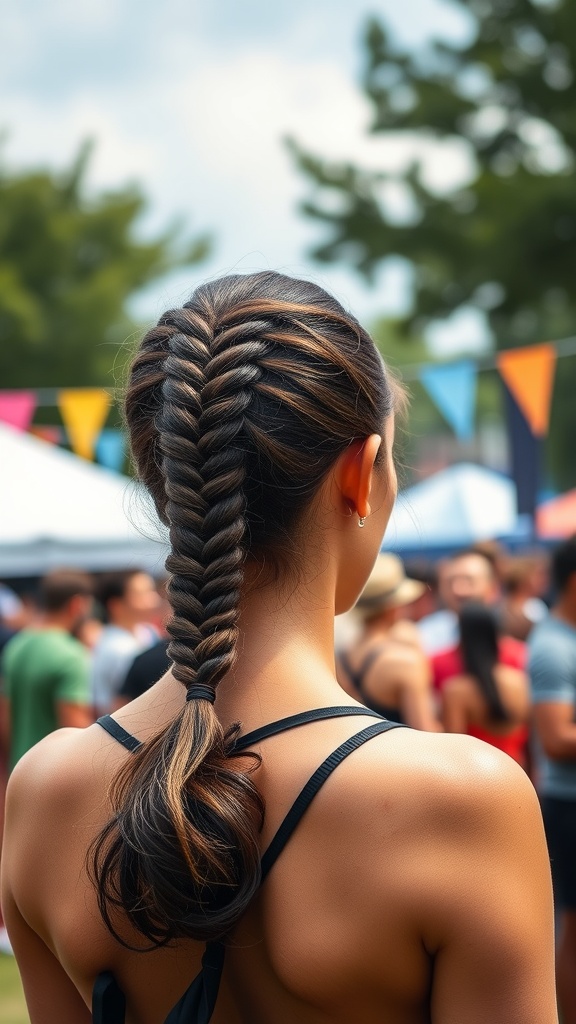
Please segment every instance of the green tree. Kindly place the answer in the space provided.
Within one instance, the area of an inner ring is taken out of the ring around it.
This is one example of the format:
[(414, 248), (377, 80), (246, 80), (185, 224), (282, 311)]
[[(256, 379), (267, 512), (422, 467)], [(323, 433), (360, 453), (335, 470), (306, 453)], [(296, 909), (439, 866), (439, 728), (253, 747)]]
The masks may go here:
[[(392, 255), (404, 257), (414, 269), (414, 303), (402, 326), (408, 335), (466, 305), (484, 311), (497, 346), (508, 347), (576, 334), (576, 291), (574, 284), (576, 229), (576, 189), (573, 181), (576, 150), (576, 4), (566, 0), (455, 0), (472, 18), (475, 26), (469, 42), (460, 46), (437, 42), (424, 53), (408, 53), (395, 45), (379, 20), (371, 20), (366, 28), (363, 86), (374, 111), (371, 132), (445, 143), (464, 143), (471, 158), (470, 180), (448, 193), (436, 192), (427, 182), (424, 160), (418, 155), (399, 173), (365, 171), (352, 163), (336, 164), (306, 152), (292, 141), (291, 149), (314, 190), (302, 210), (327, 228), (327, 235), (312, 253), (320, 262), (345, 261), (369, 279), (380, 263)], [(576, 470), (570, 444), (576, 430), (576, 406), (571, 398), (576, 384), (576, 359), (567, 357), (559, 362), (549, 448), (550, 461), (558, 483), (575, 484)], [(400, 224), (385, 200), (391, 180), (400, 183), (412, 211)]]
[(135, 291), (174, 268), (190, 265), (202, 259), (209, 249), (208, 237), (182, 241), (174, 227), (146, 243), (138, 239), (134, 230), (146, 204), (140, 189), (130, 186), (89, 198), (85, 189), (85, 177), (91, 146), (85, 143), (69, 171), (60, 175), (48, 171), (0, 172), (0, 388), (76, 385), (114, 385), (112, 371), (118, 351), (135, 326), (126, 312), (126, 301)]

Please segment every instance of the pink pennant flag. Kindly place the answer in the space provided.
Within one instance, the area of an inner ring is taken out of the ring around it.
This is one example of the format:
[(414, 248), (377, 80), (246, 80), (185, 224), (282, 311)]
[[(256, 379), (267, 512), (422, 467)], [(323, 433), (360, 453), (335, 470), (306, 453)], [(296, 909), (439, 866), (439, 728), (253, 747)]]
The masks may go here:
[(8, 424), (20, 431), (25, 432), (30, 425), (36, 406), (36, 396), (34, 392), (28, 391), (0, 391), (0, 421)]

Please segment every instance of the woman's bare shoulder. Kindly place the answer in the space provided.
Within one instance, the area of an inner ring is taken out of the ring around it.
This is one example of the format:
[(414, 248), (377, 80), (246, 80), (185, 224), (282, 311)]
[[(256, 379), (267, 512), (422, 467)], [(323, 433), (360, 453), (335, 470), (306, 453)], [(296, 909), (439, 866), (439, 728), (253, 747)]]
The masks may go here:
[(359, 787), (365, 804), (373, 810), (385, 807), (387, 819), (394, 813), (398, 825), (449, 841), (456, 835), (460, 841), (467, 830), (471, 837), (481, 828), (496, 829), (509, 826), (521, 807), (540, 821), (539, 805), (533, 786), (522, 768), (507, 755), (480, 740), (465, 735), (429, 733), (402, 728), (398, 728), (367, 743), (351, 758), (340, 795), (347, 793), (351, 802), (358, 801)]
[(104, 767), (110, 760), (110, 754), (116, 765), (115, 751), (100, 728), (95, 725), (84, 729), (68, 728), (60, 729), (48, 735), (32, 748), (19, 760), (10, 776), (7, 791), (7, 806), (12, 816), (18, 813), (22, 806), (28, 819), (37, 813), (43, 816), (54, 811), (60, 804), (64, 804), (69, 811), (75, 796), (85, 801), (91, 781), (99, 771), (101, 779)]

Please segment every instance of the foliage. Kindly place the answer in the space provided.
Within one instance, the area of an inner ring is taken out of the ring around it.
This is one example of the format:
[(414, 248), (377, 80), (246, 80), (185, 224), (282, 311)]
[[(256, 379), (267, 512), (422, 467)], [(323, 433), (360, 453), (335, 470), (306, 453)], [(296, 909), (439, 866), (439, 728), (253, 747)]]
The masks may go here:
[[(455, 0), (473, 18), (474, 30), (466, 45), (436, 43), (424, 53), (412, 54), (397, 47), (379, 20), (371, 20), (366, 29), (363, 86), (373, 108), (372, 133), (446, 147), (464, 146), (470, 157), (470, 180), (443, 194), (429, 185), (424, 157), (419, 153), (399, 172), (363, 170), (352, 163), (334, 164), (307, 153), (292, 141), (291, 150), (314, 190), (303, 211), (326, 227), (327, 237), (312, 253), (319, 261), (347, 261), (368, 279), (389, 255), (405, 257), (414, 267), (414, 303), (402, 326), (407, 333), (420, 333), (428, 322), (446, 317), (462, 306), (473, 306), (485, 312), (497, 346), (508, 347), (576, 333), (576, 291), (573, 284), (576, 207), (574, 172), (576, 151), (576, 5), (568, 0)], [(574, 359), (560, 361), (550, 451), (558, 482), (576, 484), (576, 469), (563, 440), (576, 431), (576, 405), (568, 399), (576, 382)], [(390, 182), (402, 187), (407, 209), (403, 220), (389, 205)]]
[(26, 1007), (16, 960), (12, 957), (0, 954), (0, 1019), (3, 1024), (29, 1024), (29, 1018)]
[(180, 243), (174, 228), (147, 242), (136, 239), (135, 228), (146, 204), (138, 188), (127, 187), (88, 198), (85, 193), (85, 177), (91, 146), (85, 143), (69, 170), (61, 175), (46, 171), (0, 174), (0, 388), (113, 384), (110, 374), (117, 351), (134, 328), (125, 312), (126, 299), (135, 291), (174, 268), (195, 263), (205, 255), (210, 244), (206, 236)]

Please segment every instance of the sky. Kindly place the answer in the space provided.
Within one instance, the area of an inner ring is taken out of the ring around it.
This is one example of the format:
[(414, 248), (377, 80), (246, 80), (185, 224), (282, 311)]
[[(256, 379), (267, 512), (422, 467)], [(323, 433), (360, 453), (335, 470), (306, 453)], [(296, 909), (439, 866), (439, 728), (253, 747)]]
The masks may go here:
[[(162, 0), (49, 0), (23, 0), (18, 4), (4, 4), (0, 16), (0, 130), (4, 133), (3, 160), (11, 169), (42, 165), (58, 168), (69, 166), (82, 140), (90, 136), (97, 142), (88, 182), (93, 190), (137, 181), (150, 201), (141, 232), (153, 232), (175, 221), (191, 234), (209, 232), (214, 238), (213, 254), (204, 264), (155, 283), (133, 301), (133, 312), (151, 322), (167, 307), (183, 302), (198, 281), (228, 272), (275, 269), (313, 279), (332, 291), (366, 323), (379, 314), (401, 314), (410, 302), (409, 273), (399, 260), (387, 260), (371, 289), (347, 267), (315, 264), (306, 254), (323, 230), (298, 214), (298, 204), (307, 196), (307, 184), (295, 169), (283, 140), (290, 135), (317, 155), (355, 161), (364, 167), (397, 167), (413, 150), (413, 144), (368, 136), (371, 109), (359, 89), (362, 29), (369, 14), (380, 15), (398, 41), (417, 48), (434, 36), (464, 42), (473, 28), (458, 4), (444, 0), (313, 0)], [(443, 354), (480, 348), (486, 336), (479, 318), (465, 314), (431, 333), (433, 348)], [(464, 179), (471, 169), (465, 153), (456, 147), (428, 147), (428, 179), (441, 189)]]

